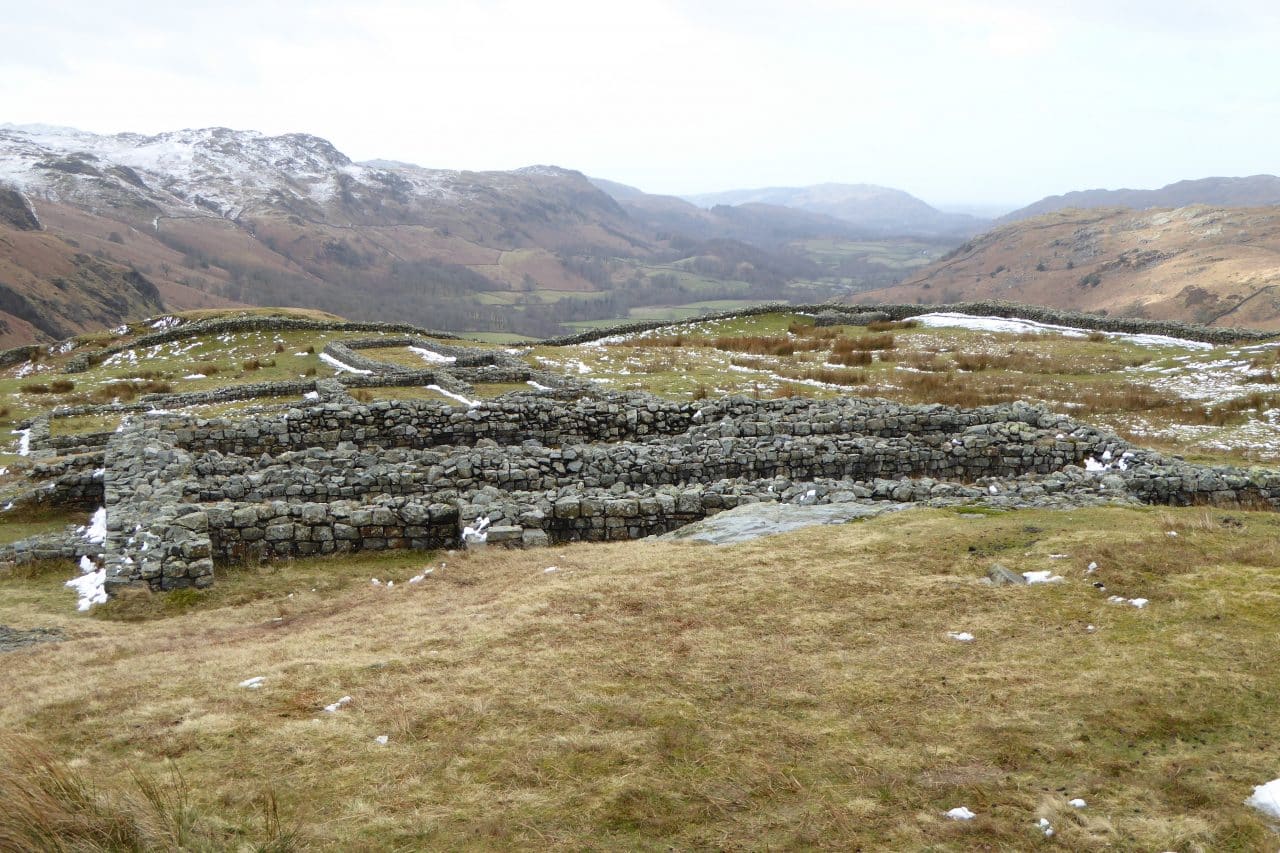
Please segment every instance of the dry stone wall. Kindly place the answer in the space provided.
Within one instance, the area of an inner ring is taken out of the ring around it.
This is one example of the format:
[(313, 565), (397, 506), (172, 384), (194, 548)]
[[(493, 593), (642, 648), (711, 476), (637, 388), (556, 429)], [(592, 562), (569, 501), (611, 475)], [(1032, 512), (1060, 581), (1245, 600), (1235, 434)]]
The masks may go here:
[[(465, 527), (487, 518), (490, 545), (528, 546), (567, 541), (622, 540), (663, 533), (742, 503), (781, 500), (800, 503), (867, 501), (926, 502), (934, 505), (976, 501), (998, 506), (1073, 506), (1104, 501), (1280, 503), (1280, 475), (1195, 466), (1132, 447), (1112, 434), (1024, 403), (968, 409), (859, 399), (761, 401), (741, 397), (681, 404), (633, 394), (563, 402), (540, 394), (519, 394), (469, 408), (410, 401), (357, 405), (323, 404), (241, 423), (170, 416), (136, 418), (112, 436), (106, 451), (107, 561), (112, 587), (143, 583), (157, 589), (211, 584), (215, 561), (256, 560), (368, 550), (458, 547)], [(1104, 472), (1082, 468), (1104, 458), (1116, 461)]]
[[(84, 506), (99, 498), (107, 510), (107, 536), (102, 548), (110, 592), (136, 584), (159, 590), (210, 585), (218, 563), (375, 550), (459, 547), (466, 527), (484, 528), (488, 546), (526, 547), (571, 541), (624, 540), (665, 533), (723, 510), (767, 500), (803, 504), (874, 502), (1066, 507), (1112, 501), (1181, 504), (1204, 502), (1280, 506), (1280, 475), (1270, 471), (1200, 467), (1131, 446), (1111, 433), (1023, 403), (965, 409), (938, 405), (910, 406), (875, 399), (667, 401), (643, 393), (612, 394), (581, 380), (537, 371), (503, 353), (425, 341), (412, 329), (378, 326), (401, 335), (329, 344), (328, 354), (358, 371), (330, 379), (266, 384), (144, 399), (140, 405), (110, 408), (127, 418), (116, 432), (67, 438), (51, 437), (48, 418), (32, 424), (32, 446), (49, 458), (37, 463), (48, 499)], [(347, 391), (359, 387), (435, 384), (462, 396), (482, 382), (532, 382), (548, 387), (466, 406), (426, 401), (355, 402)], [(298, 404), (261, 410), (252, 419), (230, 420), (148, 411), (263, 395), (298, 394)], [(421, 345), (455, 361), (413, 370), (377, 360), (376, 347)], [(1105, 322), (1110, 330), (1155, 332), (1215, 340), (1228, 332), (1118, 320)], [(147, 343), (164, 342), (197, 331), (241, 329), (224, 323), (159, 331)], [(877, 306), (882, 315), (901, 319), (928, 309), (921, 306)], [(247, 318), (245, 328), (303, 328), (276, 318)], [(966, 305), (969, 312), (1001, 314), (998, 304)], [(1071, 324), (1071, 317), (1041, 312), (1032, 318)], [(849, 317), (840, 306), (811, 306)]]

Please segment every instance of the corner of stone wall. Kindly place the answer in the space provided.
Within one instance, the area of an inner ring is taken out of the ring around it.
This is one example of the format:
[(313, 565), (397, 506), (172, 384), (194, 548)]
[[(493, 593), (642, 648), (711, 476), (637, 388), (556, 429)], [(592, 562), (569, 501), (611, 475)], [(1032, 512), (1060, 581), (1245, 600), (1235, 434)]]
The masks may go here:
[(207, 514), (201, 505), (183, 502), (193, 465), (192, 455), (174, 446), (172, 433), (148, 424), (142, 417), (128, 420), (108, 442), (106, 456), (108, 463), (104, 478), (104, 503), (107, 513), (107, 534), (104, 550), (107, 592), (111, 595), (125, 587), (148, 587), (154, 591), (190, 587), (205, 587), (213, 583), (213, 566)]

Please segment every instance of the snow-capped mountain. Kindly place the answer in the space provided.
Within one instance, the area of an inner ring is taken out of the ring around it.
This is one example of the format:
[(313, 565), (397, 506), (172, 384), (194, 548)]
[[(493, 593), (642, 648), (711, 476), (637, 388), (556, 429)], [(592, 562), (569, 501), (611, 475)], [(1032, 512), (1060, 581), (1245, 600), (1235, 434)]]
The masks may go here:
[(100, 135), (58, 126), (0, 124), (0, 184), (11, 184), (31, 198), (90, 207), (132, 208), (139, 213), (150, 209), (158, 216), (211, 216), (238, 221), (244, 215), (285, 212), (320, 221), (356, 217), (367, 221), (417, 219), (432, 208), (491, 204), (494, 194), (537, 188), (547, 180), (587, 183), (578, 173), (556, 167), (536, 166), (511, 172), (474, 173), (424, 168), (405, 164), (382, 168), (358, 164), (321, 137), (298, 133), (275, 136), (223, 128), (186, 129), (149, 136), (130, 133)]
[[(424, 324), (502, 328), (514, 298), (478, 298), (485, 291), (528, 293), (531, 288), (573, 293), (596, 290), (603, 278), (586, 279), (572, 254), (634, 257), (654, 251), (654, 237), (577, 171), (542, 165), (511, 171), (473, 172), (425, 168), (389, 160), (358, 164), (328, 141), (302, 132), (276, 136), (222, 128), (187, 129), (153, 135), (130, 133), (99, 135), (61, 126), (0, 124), (0, 298), (0, 346), (113, 326), (136, 308), (133, 301), (107, 298), (120, 281), (146, 280), (169, 310), (242, 304), (301, 305), (367, 319), (412, 319)], [(545, 310), (543, 324), (553, 330), (556, 319)]]

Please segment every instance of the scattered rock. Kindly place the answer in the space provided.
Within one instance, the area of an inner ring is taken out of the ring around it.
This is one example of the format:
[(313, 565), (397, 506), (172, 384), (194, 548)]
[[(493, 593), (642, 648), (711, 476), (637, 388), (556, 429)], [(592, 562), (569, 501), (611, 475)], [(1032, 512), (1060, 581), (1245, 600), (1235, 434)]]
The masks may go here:
[(1008, 585), (1024, 585), (1028, 582), (1022, 575), (1009, 569), (1000, 563), (994, 563), (988, 568), (987, 575), (993, 585), (999, 586)]
[(59, 629), (53, 628), (15, 629), (0, 625), (0, 653), (13, 651), (20, 648), (45, 642), (53, 642), (63, 639), (63, 634)]

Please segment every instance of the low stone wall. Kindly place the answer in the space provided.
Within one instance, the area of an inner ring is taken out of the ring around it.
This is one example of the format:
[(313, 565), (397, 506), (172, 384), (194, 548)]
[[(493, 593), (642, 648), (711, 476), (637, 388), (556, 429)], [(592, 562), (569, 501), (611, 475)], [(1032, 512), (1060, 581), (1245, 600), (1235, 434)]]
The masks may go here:
[(150, 419), (140, 418), (127, 423), (110, 439), (106, 452), (108, 465), (104, 481), (104, 501), (107, 512), (107, 534), (103, 553), (108, 594), (130, 585), (145, 585), (154, 590), (209, 586), (213, 581), (213, 561), (208, 529), (208, 515), (201, 506), (182, 501), (185, 482), (193, 467), (192, 455), (173, 446), (171, 433), (167, 433)]
[(46, 561), (59, 561), (74, 562), (85, 556), (95, 559), (101, 558), (104, 546), (87, 542), (81, 533), (72, 526), (62, 533), (45, 534), (27, 538), (17, 542), (0, 545), (0, 569)]
[[(1093, 314), (1001, 301), (973, 301), (964, 303), (930, 304), (872, 303), (857, 305), (840, 303), (800, 304), (773, 303), (692, 318), (690, 322), (729, 320), (777, 312), (785, 312), (825, 316), (824, 324), (834, 324), (834, 314), (847, 314), (846, 324), (865, 324), (867, 312), (883, 314), (887, 319), (903, 320), (929, 313), (949, 312), (1023, 319), (1090, 330), (1143, 334), (1156, 334), (1218, 344), (1246, 341), (1272, 340), (1279, 336), (1277, 332), (1235, 327), (1216, 327), (1176, 322)], [(637, 334), (672, 325), (671, 321), (642, 321), (546, 339), (540, 344), (551, 346), (581, 344), (614, 336)]]
[(450, 339), (461, 339), (455, 334), (426, 330), (407, 324), (396, 324), (369, 322), (321, 321), (279, 316), (247, 316), (185, 322), (170, 328), (143, 335), (131, 341), (110, 346), (96, 352), (81, 354), (73, 358), (66, 368), (67, 373), (81, 372), (115, 354), (129, 349), (167, 343), (197, 335), (212, 335), (253, 331), (377, 332), (414, 334)]
[(226, 502), (207, 507), (208, 528), (213, 556), (228, 561), (255, 561), (274, 558), (336, 553), (363, 550), (409, 549), (422, 550), (455, 546), (459, 542), (458, 509), (455, 505), (381, 496), (371, 503), (342, 500), (321, 503), (278, 500), (253, 504)]

